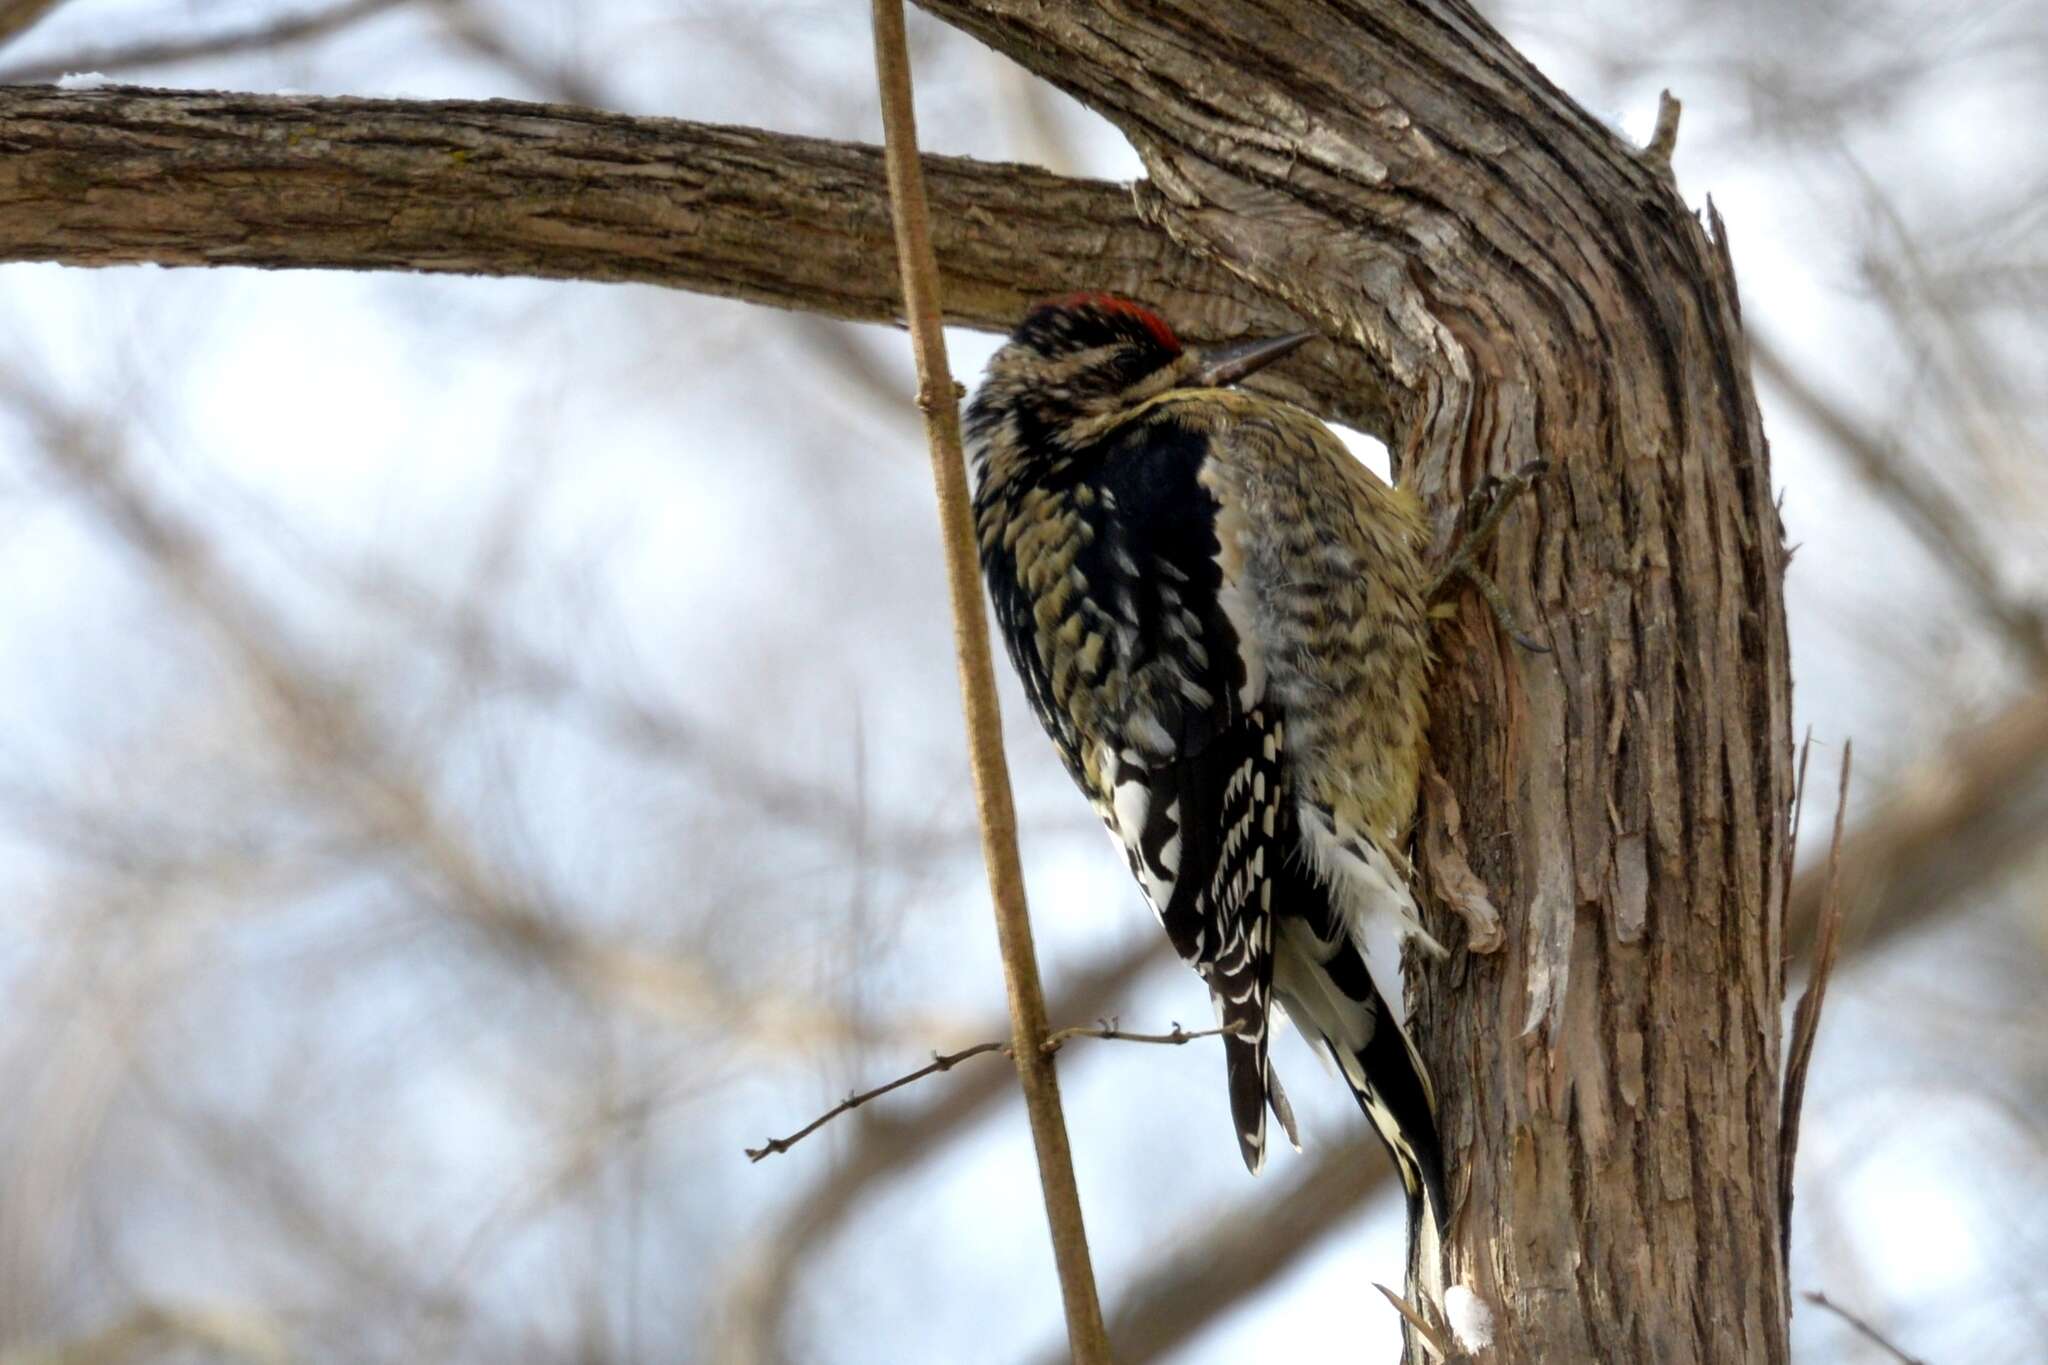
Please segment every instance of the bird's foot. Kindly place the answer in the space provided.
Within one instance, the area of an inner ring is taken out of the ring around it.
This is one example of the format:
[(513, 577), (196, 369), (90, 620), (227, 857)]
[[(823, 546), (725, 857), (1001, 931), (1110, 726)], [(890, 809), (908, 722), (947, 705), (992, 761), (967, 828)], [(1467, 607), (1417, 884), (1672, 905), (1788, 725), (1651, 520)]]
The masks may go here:
[[(1550, 647), (1535, 640), (1520, 627), (1499, 586), (1477, 563), (1477, 556), (1493, 538), (1511, 505), (1549, 471), (1548, 462), (1535, 459), (1505, 478), (1490, 478), (1469, 496), (1458, 520), (1472, 526), (1431, 584), (1426, 600), (1435, 605), (1449, 590), (1452, 583), (1461, 578), (1472, 584), (1485, 600), (1504, 632), (1523, 648), (1535, 653), (1550, 653)], [(1450, 614), (1432, 607), (1432, 614)]]

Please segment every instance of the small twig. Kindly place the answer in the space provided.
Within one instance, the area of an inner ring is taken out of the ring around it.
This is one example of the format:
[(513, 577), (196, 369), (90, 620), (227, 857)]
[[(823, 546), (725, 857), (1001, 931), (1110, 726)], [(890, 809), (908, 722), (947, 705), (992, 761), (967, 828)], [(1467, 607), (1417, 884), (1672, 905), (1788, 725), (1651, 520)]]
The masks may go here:
[(1453, 1359), (1453, 1347), (1423, 1316), (1415, 1306), (1384, 1284), (1375, 1282), (1375, 1286), (1413, 1330), (1422, 1343), (1439, 1362)]
[(1642, 150), (1641, 156), (1669, 175), (1677, 141), (1682, 103), (1667, 89), (1660, 92), (1658, 114), (1651, 138)]
[[(784, 1152), (831, 1121), (871, 1101), (924, 1078), (947, 1071), (965, 1060), (993, 1052), (1014, 1055), (1011, 1041), (987, 1041), (949, 1054), (933, 1053), (931, 1063), (867, 1090), (853, 1093), (797, 1131), (785, 1137), (769, 1139), (762, 1147), (744, 1149), (752, 1163)], [(1244, 1026), (1242, 1020), (1219, 1028), (1189, 1031), (1175, 1021), (1169, 1033), (1153, 1034), (1122, 1031), (1113, 1017), (1091, 1026), (1075, 1026), (1049, 1032), (1041, 1045), (1041, 1051), (1049, 1055), (1074, 1038), (1086, 1038), (1159, 1045), (1181, 1045), (1203, 1038), (1236, 1034)]]
[(1796, 1007), (1781, 1109), (1779, 1168), (1782, 1245), (1789, 1251), (1795, 1162), (1804, 1092), (1826, 989), (1838, 952), (1843, 909), (1840, 893), (1840, 871), (1847, 798), (1851, 774), (1853, 746), (1844, 742), (1837, 809), (1828, 858), (1828, 878), (1809, 981)]
[(947, 1071), (965, 1060), (992, 1052), (1008, 1051), (1008, 1044), (998, 1041), (989, 1041), (949, 1054), (934, 1053), (929, 1064), (869, 1090), (850, 1094), (847, 1098), (800, 1129), (785, 1137), (769, 1139), (763, 1147), (745, 1149), (748, 1160), (757, 1163), (770, 1155), (782, 1153), (829, 1122), (873, 1100), (928, 1076)]
[(1078, 1026), (1060, 1029), (1049, 1034), (1041, 1046), (1047, 1054), (1055, 1052), (1067, 1041), (1076, 1037), (1149, 1044), (1178, 1046), (1202, 1038), (1237, 1034), (1243, 1028), (1245, 1021), (1238, 1021), (1215, 1028), (1191, 1031), (1185, 1030), (1177, 1021), (1173, 1023), (1170, 1032), (1163, 1034), (1129, 1033), (1118, 1028), (1116, 1019), (1100, 1020), (1096, 1026)]
[(1791, 817), (1781, 868), (1783, 891), (1780, 903), (1780, 932), (1790, 922), (1793, 891), (1796, 875), (1797, 844), (1803, 820), (1807, 772), (1813, 744), (1812, 729), (1810, 725), (1801, 743), (1798, 767), (1796, 771)]
[(1910, 1355), (1892, 1342), (1865, 1320), (1827, 1298), (1825, 1294), (1815, 1291), (1806, 1291), (1801, 1295), (1805, 1300), (1826, 1311), (1833, 1313), (1873, 1344), (1887, 1352), (1903, 1365), (1926, 1365), (1925, 1361)]
[(1824, 393), (1763, 334), (1751, 330), (1746, 341), (1755, 370), (1832, 441), (1835, 451), (1877, 495), (1884, 499), (1940, 566), (1968, 593), (1975, 609), (2000, 632), (2036, 675), (2048, 676), (2048, 617), (2035, 604), (2005, 588), (1997, 550), (1965, 506), (1893, 437), (1859, 418), (1835, 398)]

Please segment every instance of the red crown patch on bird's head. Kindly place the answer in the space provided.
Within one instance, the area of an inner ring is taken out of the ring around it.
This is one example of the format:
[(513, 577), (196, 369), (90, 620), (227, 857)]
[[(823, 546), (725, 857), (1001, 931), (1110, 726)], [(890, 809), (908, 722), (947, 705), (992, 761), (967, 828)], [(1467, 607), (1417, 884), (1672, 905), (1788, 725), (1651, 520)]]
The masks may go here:
[(1006, 344), (990, 359), (989, 370), (966, 413), (970, 434), (1008, 426), (1049, 450), (1058, 442), (1051, 436), (1085, 419), (1125, 408), (1171, 386), (1179, 376), (1193, 372), (1195, 360), (1161, 316), (1142, 304), (1109, 292), (1087, 290), (1040, 302), (1028, 311)]
[(1041, 302), (1033, 308), (1027, 318), (1027, 323), (1049, 313), (1094, 313), (1106, 319), (1134, 324), (1145, 332), (1161, 349), (1178, 356), (1184, 347), (1169, 324), (1157, 313), (1143, 304), (1106, 291), (1080, 291)]

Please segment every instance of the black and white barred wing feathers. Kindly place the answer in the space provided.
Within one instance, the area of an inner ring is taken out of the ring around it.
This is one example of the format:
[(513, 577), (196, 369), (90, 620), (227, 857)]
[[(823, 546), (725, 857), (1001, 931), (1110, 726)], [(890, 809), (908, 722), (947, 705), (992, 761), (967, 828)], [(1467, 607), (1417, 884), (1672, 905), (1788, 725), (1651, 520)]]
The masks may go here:
[(1269, 1021), (1274, 969), (1274, 891), (1286, 864), (1287, 849), (1279, 840), (1287, 809), (1279, 758), (1282, 728), (1256, 706), (1196, 753), (1168, 763), (1119, 762), (1115, 769), (1110, 825), (1178, 953), (1200, 973), (1212, 993), (1222, 1027), (1232, 1116), (1246, 1165), (1257, 1172), (1264, 1161), (1268, 1107), (1297, 1146), (1293, 1116), (1269, 1060)]
[(1254, 635), (1240, 627), (1240, 590), (1218, 537), (1219, 503), (1199, 479), (1203, 446), (1189, 434), (1140, 424), (1127, 440), (1113, 444), (1100, 467), (1098, 496), (1106, 513), (1076, 565), (1114, 606), (1114, 648), (1125, 678), (1123, 705), (1105, 707), (1094, 771), (1099, 808), (1176, 949), (1209, 985), (1222, 1024), (1232, 1116), (1244, 1159), (1254, 1172), (1263, 1165), (1268, 1108), (1293, 1139), (1293, 1118), (1269, 1062), (1269, 1021), (1273, 974), (1274, 887), (1292, 847), (1283, 762), (1284, 728), (1261, 702), (1266, 674)]

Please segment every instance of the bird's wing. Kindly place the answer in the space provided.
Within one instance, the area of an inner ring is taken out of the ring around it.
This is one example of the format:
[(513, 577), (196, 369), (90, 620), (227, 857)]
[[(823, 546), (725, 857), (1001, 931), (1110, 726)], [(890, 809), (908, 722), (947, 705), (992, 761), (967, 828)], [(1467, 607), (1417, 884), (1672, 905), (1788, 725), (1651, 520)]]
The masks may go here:
[(1114, 618), (1104, 624), (1129, 689), (1120, 706), (1106, 707), (1108, 741), (1099, 761), (1104, 816), (1177, 950), (1208, 982), (1223, 1022), (1232, 1112), (1245, 1161), (1255, 1172), (1263, 1162), (1268, 1107), (1293, 1137), (1292, 1121), (1268, 1060), (1268, 1023), (1273, 971), (1272, 888), (1295, 837), (1283, 776), (1284, 725), (1263, 701), (1266, 673), (1230, 540), (1231, 514), (1200, 477), (1208, 438), (1165, 417), (1135, 426), (1110, 447), (1100, 471), (1099, 495), (1108, 505), (1076, 563)]

